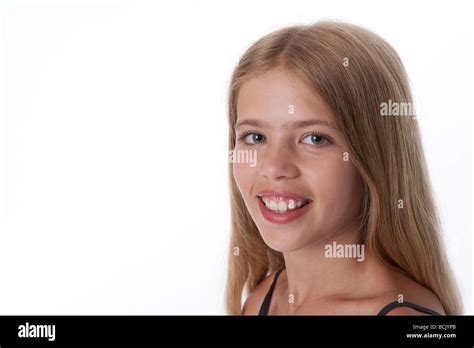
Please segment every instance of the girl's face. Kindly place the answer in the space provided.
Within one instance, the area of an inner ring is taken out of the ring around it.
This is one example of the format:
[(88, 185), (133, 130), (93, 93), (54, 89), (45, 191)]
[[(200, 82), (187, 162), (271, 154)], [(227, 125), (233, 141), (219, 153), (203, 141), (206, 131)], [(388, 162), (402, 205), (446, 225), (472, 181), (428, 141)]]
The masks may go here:
[[(363, 192), (361, 182), (350, 159), (341, 135), (334, 127), (332, 113), (321, 98), (284, 69), (275, 69), (265, 74), (250, 79), (242, 85), (238, 95), (237, 108), (238, 117), (235, 130), (237, 140), (234, 154), (233, 174), (246, 206), (266, 244), (273, 249), (281, 252), (297, 250), (307, 245), (349, 230), (357, 226)], [(256, 162), (244, 161), (256, 154)], [(364, 139), (353, 139), (358, 142)]]

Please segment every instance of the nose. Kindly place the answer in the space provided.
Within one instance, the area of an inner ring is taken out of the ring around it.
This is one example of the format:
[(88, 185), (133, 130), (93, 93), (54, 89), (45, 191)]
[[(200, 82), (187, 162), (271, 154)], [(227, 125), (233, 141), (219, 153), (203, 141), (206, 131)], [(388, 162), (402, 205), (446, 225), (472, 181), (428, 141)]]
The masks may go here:
[(284, 143), (280, 144), (272, 144), (268, 143), (265, 148), (259, 151), (257, 160), (259, 172), (261, 175), (272, 180), (281, 180), (293, 178), (299, 176), (299, 170), (296, 161), (296, 156), (291, 149), (291, 147)]

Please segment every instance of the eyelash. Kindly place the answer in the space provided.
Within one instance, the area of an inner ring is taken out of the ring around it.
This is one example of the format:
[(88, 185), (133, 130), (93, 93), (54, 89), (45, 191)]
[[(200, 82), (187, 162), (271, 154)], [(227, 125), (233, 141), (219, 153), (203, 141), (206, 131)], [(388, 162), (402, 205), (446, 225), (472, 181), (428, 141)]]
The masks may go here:
[[(254, 146), (258, 144), (250, 144), (246, 142), (245, 143), (245, 139), (248, 135), (253, 134), (258, 134), (263, 136), (264, 135), (255, 131), (244, 131), (243, 133), (239, 135), (238, 139), (239, 143), (242, 143), (249, 146)], [(265, 135), (264, 137), (266, 138)]]
[[(245, 138), (249, 135), (253, 134), (257, 134), (263, 136), (266, 140), (266, 137), (262, 134), (258, 132), (254, 131), (244, 131), (243, 133), (239, 135), (238, 140), (239, 143), (242, 143), (248, 146), (254, 146), (263, 143), (252, 144), (245, 142)], [(314, 147), (322, 147), (328, 145), (332, 143), (331, 139), (327, 136), (323, 134), (314, 131), (304, 136), (303, 139), (304, 139), (309, 136), (313, 136), (322, 137), (325, 141), (326, 142), (320, 145), (311, 145)]]

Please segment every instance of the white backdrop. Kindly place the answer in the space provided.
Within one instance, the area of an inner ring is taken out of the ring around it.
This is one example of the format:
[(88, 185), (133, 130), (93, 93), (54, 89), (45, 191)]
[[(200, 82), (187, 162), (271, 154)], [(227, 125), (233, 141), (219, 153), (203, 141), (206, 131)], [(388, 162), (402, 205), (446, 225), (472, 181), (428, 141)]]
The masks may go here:
[(473, 46), (472, 13), (467, 1), (458, 1), (451, 8), (448, 1), (403, 1), (391, 2), (359, 1), (241, 1), (56, 1), (2, 2), (0, 17), (0, 314), (224, 314), (223, 302), (229, 223), (227, 180), (227, 157), (226, 98), (229, 76), (240, 55), (254, 41), (270, 31), (291, 24), (311, 23), (323, 18), (340, 19), (367, 27), (389, 41), (402, 57), (412, 83), (432, 179), (443, 222), (449, 254), (459, 282), (467, 312), (472, 313), (473, 268), (472, 187)]

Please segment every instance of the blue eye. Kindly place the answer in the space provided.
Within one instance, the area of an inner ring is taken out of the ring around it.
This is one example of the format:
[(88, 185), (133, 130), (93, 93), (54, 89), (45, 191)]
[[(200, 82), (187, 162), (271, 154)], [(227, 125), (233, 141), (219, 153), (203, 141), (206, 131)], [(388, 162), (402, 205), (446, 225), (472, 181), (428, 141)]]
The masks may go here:
[(267, 138), (263, 135), (258, 133), (248, 132), (250, 133), (245, 133), (240, 136), (239, 138), (244, 141), (244, 143), (251, 145), (253, 145), (264, 142), (266, 139)]
[(328, 141), (326, 137), (322, 135), (314, 133), (307, 136), (303, 139), (303, 143), (304, 143), (317, 146), (325, 145)]

